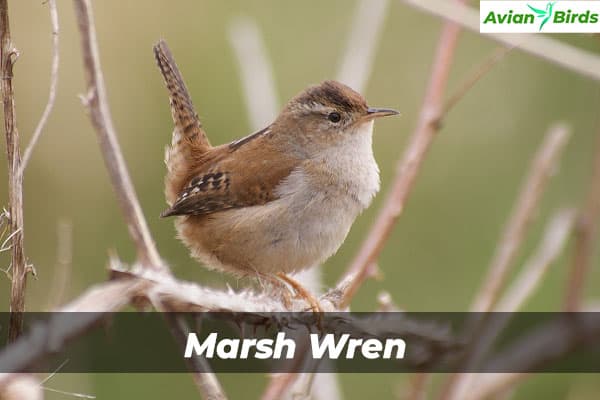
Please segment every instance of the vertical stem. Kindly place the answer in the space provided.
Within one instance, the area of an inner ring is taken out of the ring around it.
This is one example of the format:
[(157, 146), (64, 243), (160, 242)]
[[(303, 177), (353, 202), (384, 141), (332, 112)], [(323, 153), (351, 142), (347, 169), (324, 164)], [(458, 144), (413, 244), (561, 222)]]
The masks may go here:
[(11, 41), (8, 11), (8, 0), (0, 0), (0, 42), (1, 46), (0, 65), (1, 88), (7, 149), (8, 171), (8, 194), (11, 234), (13, 232), (11, 254), (11, 268), (12, 276), (10, 302), (10, 308), (11, 314), (8, 335), (9, 342), (13, 342), (21, 333), (23, 321), (22, 313), (25, 309), (25, 296), (27, 269), (23, 246), (23, 216), (22, 179), (19, 137), (16, 122), (14, 95), (12, 83), (13, 71), (13, 66), (18, 54)]
[(340, 303), (340, 309), (346, 308), (376, 263), (397, 221), (402, 213), (405, 204), (414, 186), (416, 179), (427, 154), (440, 127), (445, 89), (448, 81), (451, 66), (460, 31), (460, 27), (453, 23), (445, 23), (442, 29), (435, 54), (428, 87), (422, 107), (417, 125), (402, 158), (399, 160), (395, 179), (391, 191), (387, 196), (384, 205), (355, 258), (347, 270), (345, 276), (352, 276), (352, 280), (347, 287)]
[(581, 208), (575, 231), (575, 238), (574, 253), (570, 268), (570, 272), (567, 285), (564, 310), (568, 312), (580, 311), (584, 287), (586, 277), (591, 267), (594, 251), (597, 245), (598, 231), (600, 216), (600, 134), (596, 140), (596, 148), (594, 156), (592, 176), (585, 203)]

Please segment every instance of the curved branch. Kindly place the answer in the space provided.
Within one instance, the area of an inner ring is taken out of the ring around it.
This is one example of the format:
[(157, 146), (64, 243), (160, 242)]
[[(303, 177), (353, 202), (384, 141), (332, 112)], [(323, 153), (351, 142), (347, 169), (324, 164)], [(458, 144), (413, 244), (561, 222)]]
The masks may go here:
[(59, 60), (59, 26), (56, 0), (48, 0), (52, 30), (52, 58), (50, 82), (49, 95), (48, 100), (42, 115), (36, 127), (29, 144), (25, 150), (24, 153), (21, 165), (21, 170), (24, 171), (31, 157), (33, 151), (49, 118), (51, 112), (54, 106), (56, 97), (58, 80)]
[(88, 109), (92, 123), (96, 131), (103, 158), (131, 236), (135, 244), (139, 260), (151, 268), (161, 270), (168, 270), (160, 258), (158, 252), (152, 239), (133, 186), (119, 145), (116, 133), (111, 117), (102, 73), (91, 5), (89, 0), (74, 0), (76, 14), (78, 26), (81, 36), (81, 45), (83, 56), (83, 65), (88, 93), (81, 99)]

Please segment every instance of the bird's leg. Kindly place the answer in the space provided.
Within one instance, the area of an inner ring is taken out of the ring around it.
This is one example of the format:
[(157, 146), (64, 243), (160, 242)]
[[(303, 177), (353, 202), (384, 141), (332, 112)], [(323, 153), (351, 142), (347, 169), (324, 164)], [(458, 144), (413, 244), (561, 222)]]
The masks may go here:
[(261, 279), (263, 279), (268, 282), (274, 287), (281, 289), (282, 297), (284, 305), (287, 309), (291, 309), (292, 305), (292, 297), (295, 293), (291, 291), (289, 286), (287, 285), (280, 279), (276, 276), (269, 274), (265, 274), (257, 272), (257, 277), (260, 284), (263, 285), (263, 289), (265, 289), (264, 285), (262, 284)]
[(310, 306), (313, 312), (321, 314), (324, 313), (317, 299), (305, 288), (298, 282), (285, 274), (281, 272), (277, 273), (277, 277), (292, 287), (296, 293), (298, 297), (303, 298)]

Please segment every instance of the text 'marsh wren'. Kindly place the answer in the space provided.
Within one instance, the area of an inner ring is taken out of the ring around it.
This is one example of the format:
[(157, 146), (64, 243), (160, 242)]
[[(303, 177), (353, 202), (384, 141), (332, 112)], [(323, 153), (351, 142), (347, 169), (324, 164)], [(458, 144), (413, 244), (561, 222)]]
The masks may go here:
[(256, 276), (274, 280), (281, 279), (289, 284), (315, 308), (314, 299), (287, 275), (321, 264), (336, 252), (343, 242), (357, 216), (368, 206), (379, 189), (379, 172), (372, 150), (372, 132), (374, 118), (397, 114), (395, 110), (368, 107), (364, 98), (352, 89), (338, 82), (328, 81), (308, 88), (289, 101), (273, 123), (258, 132), (233, 142), (215, 147), (211, 146), (193, 106), (186, 87), (166, 44), (161, 40), (154, 48), (155, 56), (169, 92), (172, 115), (175, 125), (171, 145), (167, 147), (165, 158), (167, 173), (165, 181), (168, 208), (161, 216), (177, 216), (176, 227), (179, 237), (190, 250), (192, 255), (208, 267), (241, 276)]

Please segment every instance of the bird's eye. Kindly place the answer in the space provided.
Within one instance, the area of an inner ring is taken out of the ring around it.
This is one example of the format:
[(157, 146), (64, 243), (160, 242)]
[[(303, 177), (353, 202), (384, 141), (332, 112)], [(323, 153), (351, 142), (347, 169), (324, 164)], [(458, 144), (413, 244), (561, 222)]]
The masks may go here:
[(332, 112), (328, 114), (328, 118), (330, 122), (336, 123), (340, 121), (341, 119), (341, 115), (337, 112)]

